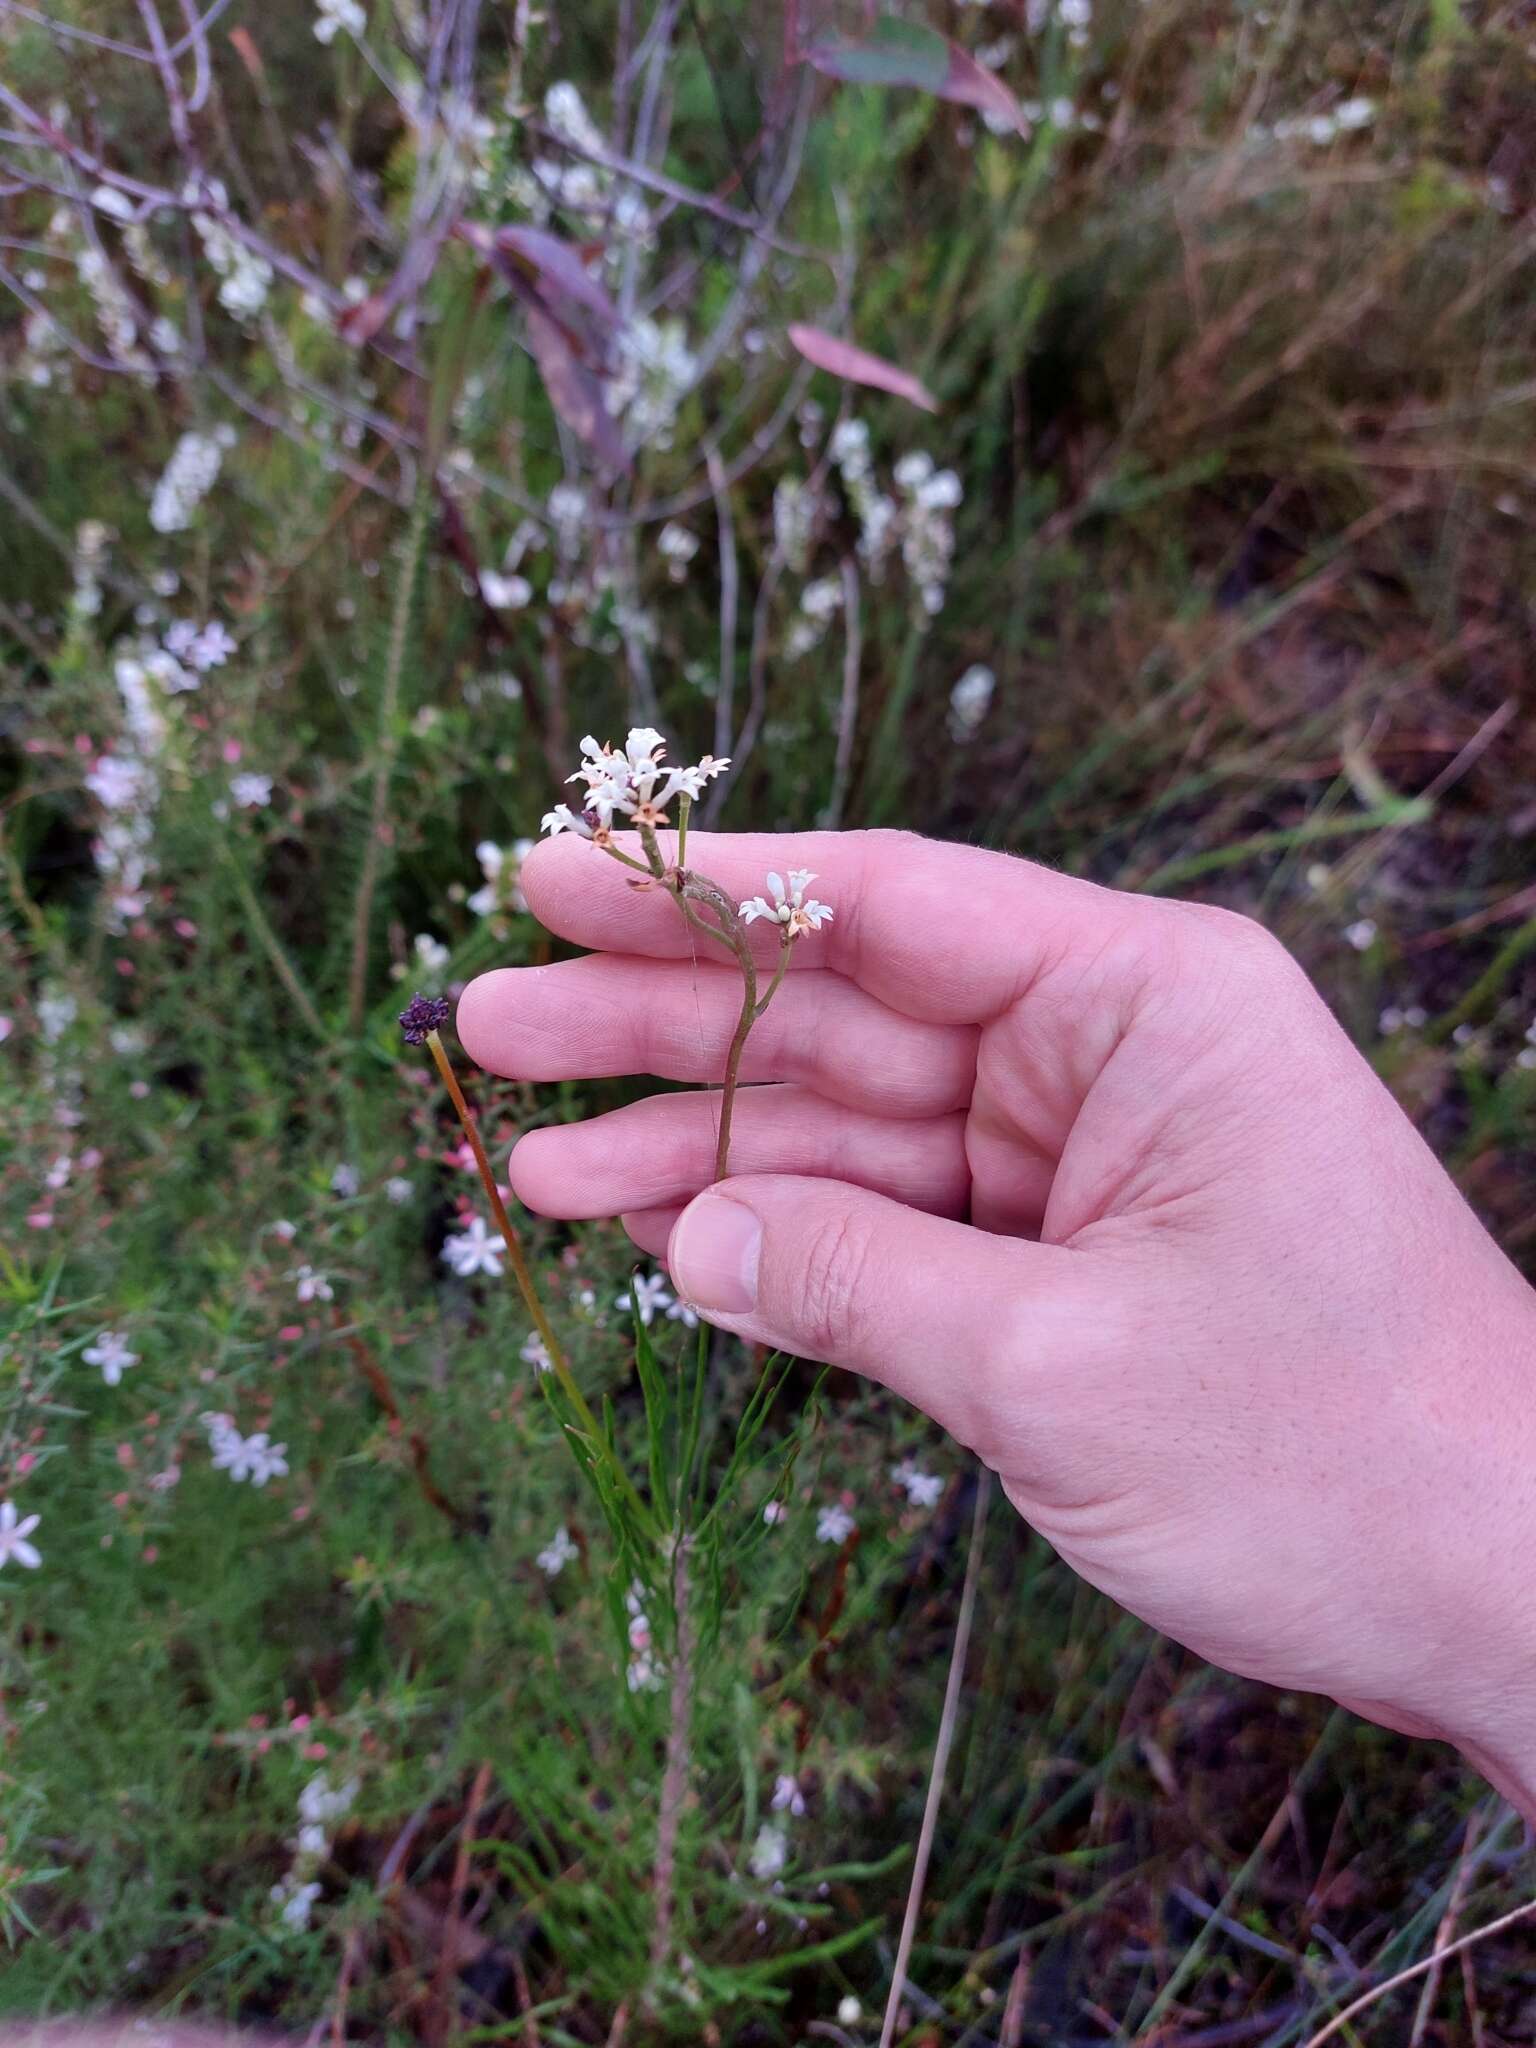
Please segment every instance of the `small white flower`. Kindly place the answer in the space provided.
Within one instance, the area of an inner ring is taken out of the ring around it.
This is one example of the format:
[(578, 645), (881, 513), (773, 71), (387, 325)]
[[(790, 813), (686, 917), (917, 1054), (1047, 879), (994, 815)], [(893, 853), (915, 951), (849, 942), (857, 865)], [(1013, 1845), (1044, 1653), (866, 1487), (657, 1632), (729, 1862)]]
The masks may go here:
[(856, 1527), (855, 1519), (848, 1509), (838, 1502), (821, 1509), (818, 1514), (816, 1526), (816, 1539), (822, 1543), (840, 1545), (846, 1541)]
[(520, 1349), (520, 1357), (526, 1363), (532, 1366), (536, 1374), (548, 1372), (554, 1368), (550, 1354), (542, 1336), (534, 1331), (527, 1339)]
[(658, 551), (667, 563), (671, 581), (680, 582), (684, 580), (688, 565), (698, 553), (700, 545), (697, 537), (677, 522), (669, 521), (662, 528), (657, 538)]
[(451, 949), (432, 934), (422, 933), (415, 936), (413, 947), (417, 966), (421, 974), (429, 978), (439, 976), (446, 967), (451, 957)]
[(666, 1310), (667, 1319), (682, 1323), (686, 1329), (697, 1329), (700, 1319), (697, 1311), (687, 1301), (673, 1300)]
[(414, 1192), (414, 1184), (408, 1179), (401, 1176), (392, 1176), (385, 1181), (384, 1190), (386, 1197), (390, 1203), (396, 1206), (403, 1206), (412, 1199)]
[(1347, 943), (1358, 952), (1366, 952), (1377, 938), (1377, 924), (1369, 918), (1361, 918), (1344, 929), (1343, 935)]
[(264, 1486), (270, 1478), (287, 1475), (286, 1443), (271, 1444), (268, 1432), (256, 1432), (244, 1441), (243, 1451), (252, 1484), (259, 1488)]
[(662, 1670), (648, 1653), (641, 1653), (631, 1659), (626, 1670), (626, 1681), (628, 1689), (632, 1692), (656, 1690), (662, 1682)]
[(324, 1825), (344, 1817), (354, 1804), (359, 1788), (359, 1780), (352, 1778), (335, 1787), (322, 1772), (310, 1779), (301, 1791), (298, 1802), (299, 1817), (306, 1823)]
[(85, 1363), (99, 1367), (104, 1381), (108, 1386), (115, 1386), (120, 1382), (123, 1372), (139, 1362), (139, 1355), (132, 1352), (122, 1334), (116, 1331), (109, 1330), (102, 1333), (96, 1342), (82, 1353)]
[(862, 2007), (858, 1998), (850, 1994), (840, 2000), (836, 2010), (836, 2017), (839, 2024), (845, 2027), (855, 2026), (862, 2017)]
[(271, 1234), (283, 1242), (288, 1243), (294, 1240), (297, 1234), (297, 1225), (286, 1219), (277, 1219), (269, 1227)]
[(120, 810), (134, 807), (146, 792), (148, 777), (144, 766), (135, 760), (112, 755), (102, 755), (85, 779), (85, 785), (106, 809)]
[(803, 1817), (806, 1811), (806, 1804), (795, 1776), (781, 1773), (776, 1778), (774, 1791), (769, 1802), (771, 1810), (789, 1813), (793, 1817)]
[(909, 1458), (892, 1468), (891, 1477), (894, 1483), (905, 1492), (911, 1505), (926, 1509), (936, 1505), (944, 1492), (944, 1480), (939, 1476), (922, 1472)]
[(492, 1277), (500, 1276), (505, 1248), (500, 1238), (490, 1231), (481, 1217), (475, 1215), (464, 1229), (448, 1237), (442, 1246), (441, 1257), (458, 1277), (467, 1278), (482, 1273)]
[(643, 1325), (648, 1327), (659, 1310), (671, 1310), (675, 1303), (663, 1276), (659, 1273), (636, 1275), (630, 1290), (616, 1298), (616, 1308), (635, 1313)]
[(326, 1276), (305, 1263), (294, 1274), (297, 1300), (302, 1303), (311, 1303), (315, 1301), (329, 1301), (333, 1299), (333, 1290)]
[(54, 993), (41, 995), (36, 1006), (38, 1019), (45, 1042), (51, 1045), (56, 1043), (77, 1019), (78, 1005), (74, 996)]
[(58, 1192), (68, 1185), (73, 1171), (73, 1163), (70, 1155), (67, 1153), (56, 1156), (44, 1177), (44, 1185), (50, 1192)]
[(232, 777), (229, 784), (229, 794), (236, 805), (244, 809), (261, 809), (270, 805), (273, 793), (273, 781), (271, 777), (260, 773), (246, 771)]
[(953, 687), (950, 696), (949, 731), (955, 740), (962, 743), (972, 737), (983, 721), (992, 701), (996, 686), (996, 676), (990, 668), (982, 664), (974, 664), (967, 668)]
[(25, 1568), (34, 1570), (41, 1565), (41, 1555), (32, 1543), (26, 1540), (39, 1525), (40, 1516), (35, 1513), (19, 1520), (16, 1506), (9, 1500), (0, 1503), (0, 1567), (12, 1559)]
[(488, 568), (481, 568), (478, 576), (479, 590), (486, 604), (495, 609), (520, 609), (527, 606), (533, 595), (532, 585), (522, 576), (515, 574), (505, 575)]
[(578, 1548), (571, 1538), (566, 1525), (559, 1525), (550, 1543), (537, 1553), (536, 1562), (540, 1570), (548, 1577), (552, 1578), (559, 1575), (565, 1565), (578, 1555)]
[(318, 1881), (309, 1881), (291, 1888), (283, 1884), (273, 1885), (270, 1895), (274, 1902), (281, 1905), (280, 1917), (284, 1925), (297, 1931), (309, 1927), (312, 1908), (321, 1895), (322, 1887)]
[(367, 27), (367, 14), (357, 0), (316, 0), (316, 18), (313, 29), (314, 37), (323, 44), (329, 44), (343, 30), (360, 39)]
[(330, 1179), (330, 1188), (336, 1195), (345, 1199), (354, 1198), (360, 1190), (361, 1178), (358, 1169), (348, 1162), (342, 1162), (335, 1167)]
[(759, 1831), (748, 1859), (748, 1867), (752, 1875), (762, 1881), (772, 1880), (782, 1873), (788, 1860), (788, 1835), (783, 1827), (765, 1823)]
[(767, 883), (774, 899), (771, 903), (761, 895), (740, 904), (739, 915), (749, 924), (761, 918), (784, 926), (790, 941), (809, 931), (817, 931), (834, 915), (830, 907), (814, 899), (805, 900), (805, 889), (816, 877), (808, 870), (794, 870), (789, 873), (787, 890), (784, 879), (774, 872), (767, 874)]
[(771, 1527), (781, 1524), (787, 1519), (788, 1510), (785, 1502), (775, 1499), (766, 1503), (762, 1512), (762, 1518), (765, 1524)]
[(216, 1430), (210, 1427), (209, 1436), (213, 1469), (228, 1471), (232, 1480), (242, 1482), (251, 1476), (257, 1461), (243, 1435), (231, 1426)]
[(305, 1824), (300, 1827), (296, 1838), (295, 1846), (300, 1855), (313, 1858), (325, 1857), (329, 1848), (329, 1837), (325, 1829), (317, 1824)]

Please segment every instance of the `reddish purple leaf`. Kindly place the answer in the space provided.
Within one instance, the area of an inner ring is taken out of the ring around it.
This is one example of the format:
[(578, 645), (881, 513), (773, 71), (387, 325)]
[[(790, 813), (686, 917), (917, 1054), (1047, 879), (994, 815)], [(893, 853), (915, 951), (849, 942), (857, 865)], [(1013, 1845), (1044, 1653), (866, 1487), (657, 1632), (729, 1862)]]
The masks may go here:
[(788, 337), (801, 356), (814, 365), (844, 380), (885, 391), (932, 413), (938, 410), (937, 402), (915, 376), (852, 343), (814, 327), (798, 323), (788, 326)]
[(523, 227), (504, 227), (492, 230), (475, 223), (460, 223), (457, 233), (515, 286), (533, 286), (546, 302), (563, 300), (593, 316), (610, 333), (620, 324), (621, 314), (603, 286), (587, 269), (582, 248), (544, 231)]
[(615, 471), (626, 469), (630, 460), (617, 427), (607, 409), (599, 377), (578, 357), (564, 328), (533, 305), (525, 308), (529, 342), (554, 409), (603, 464)]
[(959, 46), (932, 28), (887, 17), (878, 20), (864, 37), (852, 38), (835, 31), (827, 31), (808, 44), (803, 55), (813, 68), (845, 82), (912, 87), (998, 117), (1022, 133), (1028, 125), (1016, 98), (1002, 81)]

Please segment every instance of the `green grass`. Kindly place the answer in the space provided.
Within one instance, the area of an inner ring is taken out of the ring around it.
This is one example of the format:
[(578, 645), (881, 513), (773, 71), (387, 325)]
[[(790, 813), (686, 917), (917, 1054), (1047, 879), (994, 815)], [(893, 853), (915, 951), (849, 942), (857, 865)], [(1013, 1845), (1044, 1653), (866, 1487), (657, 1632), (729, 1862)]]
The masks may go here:
[[(144, 383), (79, 366), (31, 383), (20, 317), (0, 310), (0, 1014), (0, 1489), (40, 1516), (41, 1570), (0, 1572), (0, 2014), (126, 2005), (391, 2042), (801, 2041), (855, 1995), (864, 2040), (885, 2000), (944, 1687), (976, 1477), (965, 1458), (862, 1384), (797, 1368), (760, 1449), (796, 1453), (784, 1524), (762, 1525), (766, 1467), (728, 1489), (744, 1550), (714, 1588), (677, 1862), (678, 1967), (653, 1979), (653, 1862), (669, 1698), (625, 1687), (629, 1577), (521, 1353), (529, 1325), (505, 1283), (451, 1280), (438, 1254), (468, 1179), (438, 1087), (392, 1029), (422, 932), (451, 948), (443, 979), (551, 956), (553, 942), (516, 908), (476, 915), (477, 841), (533, 834), (582, 732), (621, 729), (636, 689), (609, 591), (552, 597), (553, 555), (535, 557), (529, 606), (490, 617), (466, 590), (464, 555), (496, 563), (528, 500), (543, 506), (572, 449), (521, 346), (518, 311), (448, 245), (428, 290), (419, 375), (345, 342), (281, 287), (263, 328), (237, 326), (192, 271), (214, 370), (300, 437), (252, 419), (202, 377)], [(1536, 62), (1509, 9), (1392, 4), (1295, 10), (1105, 0), (1083, 49), (974, 9), (947, 22), (1028, 100), (1069, 99), (1097, 123), (1003, 138), (923, 95), (819, 85), (784, 236), (853, 258), (848, 332), (928, 382), (937, 420), (858, 392), (879, 476), (920, 445), (964, 480), (947, 603), (921, 631), (901, 565), (867, 581), (846, 823), (901, 824), (1017, 850), (1117, 885), (1190, 894), (1261, 915), (1300, 955), (1514, 1257), (1536, 1262), (1536, 1073), (1518, 1059), (1536, 1008), (1530, 858), (1536, 803), (1529, 632), (1536, 436), (1528, 133)], [(1369, 1973), (1428, 1954), (1474, 1817), (1482, 1833), (1457, 1924), (1472, 1927), (1528, 1894), (1533, 1866), (1510, 1819), (1448, 1753), (1213, 1673), (1109, 1607), (995, 1504), (955, 1754), (911, 1971), (907, 2043), (1257, 2040), (1296, 2045)], [(324, 53), (301, 5), (258, 13), (237, 3), (277, 128), (238, 49), (217, 37), (213, 167), (280, 245), (379, 290), (393, 267), (368, 214), (403, 220), (417, 145), (345, 37)], [(790, 319), (833, 321), (829, 266), (788, 256), (768, 268), (751, 322), (769, 345), (733, 348), (611, 502), (697, 490), (695, 561), (671, 582), (648, 529), (635, 553), (660, 722), (690, 759), (712, 739), (723, 551), (698, 448), (717, 429), (730, 455), (770, 421), (791, 368), (775, 339)], [(114, 931), (90, 846), (102, 819), (81, 778), (125, 715), (113, 672), (141, 604), (230, 626), (238, 653), (169, 703), (145, 910)], [(726, 812), (732, 826), (812, 824), (833, 794), (843, 633), (790, 660), (795, 573), (769, 611), (763, 733)], [(739, 6), (679, 14), (664, 170), (701, 190), (724, 190), (766, 114), (778, 31)], [(617, 1227), (529, 1226), (580, 1384), (642, 1480), (651, 1451), (627, 1317), (630, 1249)], [(115, 160), (170, 183), (175, 169), (150, 73), (7, 26), (6, 78), (29, 98), (94, 95)], [(421, 438), (442, 418), (487, 482), (424, 495), (419, 560), (402, 466), (373, 427), (353, 446), (283, 381), (283, 364)], [(1446, 1974), (1425, 2042), (1520, 2037), (1531, 1985), (1517, 1934)], [(729, 494), (741, 595), (733, 655), (742, 707), (777, 480), (812, 461), (791, 420)], [(733, 291), (741, 241), (683, 209), (646, 262), (697, 339)], [(474, 59), (490, 184), (473, 217), (517, 219), (503, 176), (541, 147), (505, 108), (510, 30), (497, 12)], [(178, 432), (219, 420), (240, 434), (190, 531), (156, 535), (146, 507)], [(269, 1894), (293, 1864), (300, 1790), (319, 1773), (358, 1790), (329, 1836), (310, 1926), (287, 1928)], [(534, 36), (528, 93), (570, 76), (606, 119), (616, 22), (597, 8)], [(621, 1101), (620, 1087), (477, 1083), (496, 1158), (520, 1131)], [(260, 1491), (212, 1468), (202, 1414), (218, 1410), (285, 1443), (290, 1471)], [(7, 198), (0, 233), (44, 247), (52, 303), (95, 333), (39, 202)], [(73, 534), (90, 517), (113, 529), (101, 610), (71, 614)], [(282, 146), (329, 123), (351, 136), (366, 207)], [(708, 1416), (728, 1433), (756, 1384), (757, 1362), (721, 1343), (708, 1372)], [(749, 1868), (779, 1775), (803, 1795), (781, 1880)], [(949, 690), (973, 661), (995, 669), (998, 691), (974, 738), (950, 736)], [(1370, 125), (1320, 146), (1281, 127), (1358, 94), (1376, 103)], [(909, 1454), (948, 1482), (931, 1514), (907, 1509), (888, 1469)], [(167, 230), (160, 306), (188, 326), (187, 247)], [(108, 1327), (141, 1356), (114, 1388), (81, 1355)], [(1406, 2040), (1416, 1989), (1365, 2016), (1359, 2042)], [(857, 525), (836, 501), (809, 574), (834, 575)], [(272, 805), (215, 816), (241, 770), (273, 776)], [(817, 1511), (847, 1495), (859, 1526), (846, 1548), (816, 1541)], [(579, 1555), (551, 1580), (535, 1558), (563, 1524)], [(125, 35), (138, 17), (101, 0), (74, 18)], [(37, 1005), (64, 993), (77, 1012), (50, 1044)], [(296, 1300), (301, 1263), (329, 1277), (331, 1301)]]

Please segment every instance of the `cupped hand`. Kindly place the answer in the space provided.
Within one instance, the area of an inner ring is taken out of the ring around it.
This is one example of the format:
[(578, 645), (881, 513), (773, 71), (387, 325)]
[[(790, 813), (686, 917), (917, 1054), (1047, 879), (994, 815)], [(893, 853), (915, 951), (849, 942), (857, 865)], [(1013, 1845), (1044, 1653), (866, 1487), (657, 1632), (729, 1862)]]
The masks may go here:
[[(768, 869), (809, 868), (834, 920), (795, 942), (791, 974), (747, 1043), (727, 1181), (711, 1189), (718, 1095), (662, 1094), (586, 1122), (529, 1132), (512, 1153), (512, 1187), (528, 1206), (561, 1219), (615, 1215), (710, 1320), (742, 1337), (863, 1372), (911, 1400), (998, 1471), (1013, 1503), (1083, 1577), (1214, 1662), (1273, 1683), (1322, 1691), (1398, 1728), (1447, 1735), (1519, 1798), (1536, 1782), (1536, 1607), (1529, 1547), (1536, 1520), (1536, 1301), (1293, 962), (1259, 927), (1223, 911), (1122, 895), (1000, 855), (893, 834), (696, 835), (688, 862), (739, 899), (760, 893)], [(560, 838), (531, 853), (521, 879), (534, 914), (591, 957), (483, 975), (464, 992), (457, 1027), (470, 1054), (493, 1071), (536, 1081), (636, 1073), (717, 1083), (741, 999), (735, 963), (684, 926), (674, 903), (583, 842)], [(768, 965), (777, 936), (753, 926)]]

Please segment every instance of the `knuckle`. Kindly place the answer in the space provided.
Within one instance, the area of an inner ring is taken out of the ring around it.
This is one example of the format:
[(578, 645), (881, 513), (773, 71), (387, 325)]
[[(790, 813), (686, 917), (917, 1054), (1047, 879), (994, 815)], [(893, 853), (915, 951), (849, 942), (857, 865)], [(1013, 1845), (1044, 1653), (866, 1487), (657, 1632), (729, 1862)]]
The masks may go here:
[(866, 1318), (865, 1290), (873, 1251), (873, 1233), (866, 1222), (844, 1211), (827, 1217), (810, 1239), (801, 1280), (801, 1327), (807, 1344), (819, 1358), (831, 1363), (853, 1352)]

